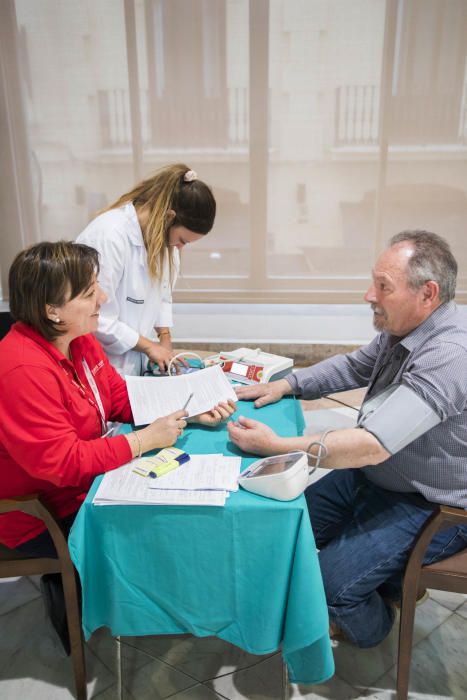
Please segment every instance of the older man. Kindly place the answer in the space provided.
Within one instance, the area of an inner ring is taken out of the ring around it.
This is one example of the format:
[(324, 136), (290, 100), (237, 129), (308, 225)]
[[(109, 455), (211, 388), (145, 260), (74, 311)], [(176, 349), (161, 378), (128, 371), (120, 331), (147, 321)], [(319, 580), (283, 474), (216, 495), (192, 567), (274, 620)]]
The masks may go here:
[[(406, 231), (393, 237), (373, 269), (373, 280), (364, 298), (372, 307), (377, 337), (366, 346), (348, 355), (336, 356), (267, 385), (243, 387), (236, 392), (241, 399), (255, 399), (258, 408), (291, 393), (311, 400), (332, 392), (368, 386), (357, 427), (299, 438), (280, 438), (263, 423), (240, 417), (237, 424), (229, 424), (230, 438), (244, 451), (266, 456), (302, 449), (313, 455), (322, 454), (320, 466), (335, 469), (305, 491), (310, 517), (320, 555), (320, 562), (326, 591), (332, 631), (341, 631), (349, 641), (361, 647), (375, 646), (389, 633), (394, 619), (394, 602), (400, 599), (402, 575), (416, 535), (438, 503), (467, 508), (467, 321), (453, 301), (458, 267), (446, 241), (435, 234), (423, 231)], [(455, 527), (437, 534), (426, 553), (425, 563), (440, 560), (467, 546), (467, 528)]]

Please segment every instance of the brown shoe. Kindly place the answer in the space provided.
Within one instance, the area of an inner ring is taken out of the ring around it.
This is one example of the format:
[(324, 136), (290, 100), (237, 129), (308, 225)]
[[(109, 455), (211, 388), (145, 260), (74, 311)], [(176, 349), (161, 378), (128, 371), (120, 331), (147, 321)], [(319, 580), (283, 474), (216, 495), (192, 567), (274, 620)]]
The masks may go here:
[(330, 621), (329, 632), (329, 636), (331, 640), (342, 641), (346, 641), (347, 639), (345, 635), (341, 629), (334, 623)]

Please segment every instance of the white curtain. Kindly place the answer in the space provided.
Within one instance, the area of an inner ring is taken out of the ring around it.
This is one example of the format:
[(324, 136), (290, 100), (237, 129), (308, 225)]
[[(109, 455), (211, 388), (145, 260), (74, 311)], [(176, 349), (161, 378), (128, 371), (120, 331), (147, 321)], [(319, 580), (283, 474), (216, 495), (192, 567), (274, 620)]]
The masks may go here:
[[(7, 269), (15, 252), (36, 239), (73, 239), (97, 211), (161, 165), (182, 160), (199, 172), (199, 176), (214, 187), (219, 213), (213, 233), (186, 251), (175, 298), (182, 301), (360, 302), (374, 257), (391, 234), (406, 228), (424, 228), (448, 237), (464, 272), (467, 260), (467, 93), (466, 84), (467, 4), (462, 0), (203, 0), (3, 0), (0, 4), (1, 115), (0, 252), (4, 297)], [(467, 300), (465, 274), (460, 280), (459, 299)]]

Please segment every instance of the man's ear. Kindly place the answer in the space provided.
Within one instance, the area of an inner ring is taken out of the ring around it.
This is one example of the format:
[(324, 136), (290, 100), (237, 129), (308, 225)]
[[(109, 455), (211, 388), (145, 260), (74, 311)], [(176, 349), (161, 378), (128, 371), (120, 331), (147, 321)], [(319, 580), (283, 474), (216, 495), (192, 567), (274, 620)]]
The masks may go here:
[(166, 222), (169, 227), (175, 219), (176, 217), (176, 213), (173, 209), (169, 209), (166, 216)]
[(425, 282), (423, 289), (423, 301), (425, 305), (431, 305), (435, 304), (439, 302), (439, 284), (432, 280)]

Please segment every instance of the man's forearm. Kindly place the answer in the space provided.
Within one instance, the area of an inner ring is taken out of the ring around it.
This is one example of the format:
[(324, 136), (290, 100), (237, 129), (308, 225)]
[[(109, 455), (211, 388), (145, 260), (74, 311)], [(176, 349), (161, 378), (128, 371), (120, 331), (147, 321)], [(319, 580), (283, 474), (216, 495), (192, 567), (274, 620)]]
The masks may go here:
[[(388, 459), (391, 455), (372, 434), (363, 429), (357, 428), (352, 428), (332, 431), (324, 437), (324, 444), (328, 455), (320, 460), (320, 466), (327, 468), (357, 468), (378, 464)], [(310, 446), (312, 442), (319, 442), (323, 432), (315, 434), (292, 438), (279, 438), (275, 446), (280, 454), (296, 450), (310, 451), (312, 455), (317, 455), (318, 445)]]

